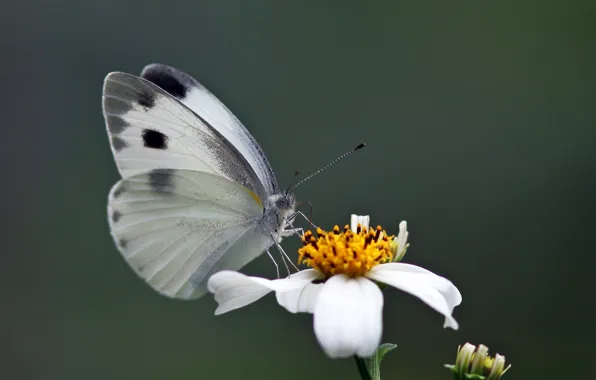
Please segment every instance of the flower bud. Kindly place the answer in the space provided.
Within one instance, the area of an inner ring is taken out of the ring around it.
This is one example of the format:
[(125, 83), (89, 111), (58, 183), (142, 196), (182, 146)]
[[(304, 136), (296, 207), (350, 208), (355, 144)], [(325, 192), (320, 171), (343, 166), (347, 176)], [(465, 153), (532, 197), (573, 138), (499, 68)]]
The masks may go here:
[(498, 380), (511, 367), (510, 365), (505, 368), (505, 356), (497, 354), (494, 358), (488, 355), (488, 347), (481, 345), (477, 347), (467, 342), (463, 347), (461, 345), (458, 349), (455, 365), (444, 365), (451, 370), (456, 380)]

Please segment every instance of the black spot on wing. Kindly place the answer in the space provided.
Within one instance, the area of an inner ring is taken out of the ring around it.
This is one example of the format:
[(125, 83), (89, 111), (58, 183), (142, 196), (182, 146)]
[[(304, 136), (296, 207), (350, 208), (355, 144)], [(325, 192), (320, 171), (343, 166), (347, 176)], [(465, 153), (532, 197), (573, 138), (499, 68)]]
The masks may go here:
[(126, 249), (127, 247), (128, 241), (124, 239), (120, 239), (118, 242), (119, 246), (123, 249)]
[(153, 83), (180, 100), (185, 98), (189, 91), (194, 87), (200, 87), (200, 84), (191, 76), (179, 70), (169, 66), (161, 64), (151, 64), (142, 69), (141, 77)]
[(141, 106), (145, 107), (146, 111), (154, 107), (155, 103), (155, 94), (152, 93), (148, 91), (140, 91), (138, 94), (138, 102)]
[(142, 73), (142, 77), (147, 80), (155, 84), (170, 94), (179, 99), (185, 98), (188, 88), (182, 83), (181, 78), (177, 77), (172, 71), (167, 69), (163, 67), (157, 67), (153, 69), (146, 70)]
[(137, 99), (134, 80), (127, 75), (122, 73), (112, 73), (107, 76), (104, 83), (103, 94), (103, 107), (106, 115), (123, 115), (130, 111), (133, 107), (133, 100)]
[(112, 221), (115, 223), (117, 223), (120, 219), (122, 215), (119, 211), (115, 210), (112, 215)]
[(123, 193), (126, 191), (124, 183), (120, 183), (120, 185), (112, 192), (113, 198), (117, 198)]
[(122, 118), (118, 116), (107, 116), (106, 120), (107, 122), (108, 130), (113, 134), (118, 134), (125, 130), (129, 125), (127, 121)]
[(174, 169), (154, 169), (148, 174), (149, 178), (149, 183), (152, 190), (159, 193), (171, 193), (174, 191), (174, 187), (173, 178), (175, 171)]
[(153, 130), (149, 129), (144, 129), (142, 133), (142, 137), (144, 142), (144, 146), (155, 149), (159, 149), (163, 150), (167, 149), (167, 145), (168, 137), (164, 134), (158, 131)]
[(103, 103), (106, 113), (116, 115), (122, 115), (128, 113), (132, 108), (132, 104), (118, 97), (112, 96), (106, 93), (105, 93), (104, 97), (104, 101)]
[(118, 152), (127, 147), (128, 145), (128, 143), (124, 140), (121, 138), (117, 136), (113, 136), (111, 137), (112, 145), (117, 152)]

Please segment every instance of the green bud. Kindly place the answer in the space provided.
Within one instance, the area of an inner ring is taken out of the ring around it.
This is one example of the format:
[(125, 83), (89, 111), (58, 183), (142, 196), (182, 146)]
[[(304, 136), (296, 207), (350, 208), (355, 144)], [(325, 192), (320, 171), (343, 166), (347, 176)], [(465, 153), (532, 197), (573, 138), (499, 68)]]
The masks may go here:
[(496, 380), (500, 379), (503, 374), (512, 366), (510, 365), (505, 368), (505, 357), (501, 355), (497, 354), (496, 353), (492, 367), (487, 378), (487, 380)]
[(499, 380), (504, 373), (511, 367), (510, 365), (505, 368), (505, 357), (501, 355), (497, 354), (494, 358), (488, 355), (488, 347), (480, 344), (478, 348), (470, 343), (466, 343), (463, 347), (459, 345), (455, 365), (445, 365), (454, 375), (454, 380)]

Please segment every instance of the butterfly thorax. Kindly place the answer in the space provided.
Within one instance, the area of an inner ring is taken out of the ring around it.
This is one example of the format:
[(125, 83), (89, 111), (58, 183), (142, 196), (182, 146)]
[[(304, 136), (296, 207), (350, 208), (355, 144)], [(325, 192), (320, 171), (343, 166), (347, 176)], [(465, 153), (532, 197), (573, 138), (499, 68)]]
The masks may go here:
[(294, 193), (284, 192), (269, 196), (264, 204), (263, 219), (262, 217), (261, 227), (264, 234), (272, 234), (277, 242), (281, 241), (281, 237), (286, 236), (283, 232), (289, 228), (292, 228), (288, 222), (288, 218), (295, 213), (296, 199)]

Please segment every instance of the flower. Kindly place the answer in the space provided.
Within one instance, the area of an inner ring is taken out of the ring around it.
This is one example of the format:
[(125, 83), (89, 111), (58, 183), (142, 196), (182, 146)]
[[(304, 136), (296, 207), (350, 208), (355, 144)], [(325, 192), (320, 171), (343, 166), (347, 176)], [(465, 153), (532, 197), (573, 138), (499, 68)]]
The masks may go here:
[(369, 228), (369, 217), (352, 215), (351, 226), (345, 226), (342, 232), (336, 225), (330, 233), (317, 228), (317, 238), (308, 230), (302, 238), (304, 245), (299, 251), (299, 262), (313, 268), (303, 270), (284, 279), (271, 280), (247, 276), (237, 272), (227, 271), (218, 272), (209, 279), (208, 286), (218, 304), (215, 315), (221, 314), (247, 305), (274, 291), (279, 304), (292, 313), (305, 312), (314, 314), (314, 332), (321, 346), (329, 357), (338, 358), (353, 356), (368, 357), (374, 353), (381, 340), (383, 296), (377, 283), (390, 285), (415, 296), (446, 317), (444, 327), (458, 329), (458, 324), (452, 316), (453, 309), (463, 301), (460, 292), (450, 281), (418, 266), (396, 262), (402, 258), (408, 248), (406, 222), (400, 223), (400, 231), (397, 237), (390, 236), (379, 226), (375, 229)]
[(497, 380), (510, 369), (511, 365), (505, 367), (505, 357), (496, 353), (494, 358), (488, 355), (488, 347), (481, 344), (477, 347), (467, 342), (463, 347), (459, 345), (455, 365), (444, 365), (454, 373), (455, 379), (480, 380)]

